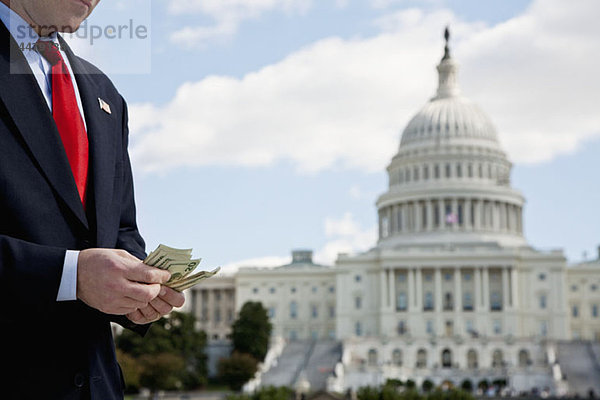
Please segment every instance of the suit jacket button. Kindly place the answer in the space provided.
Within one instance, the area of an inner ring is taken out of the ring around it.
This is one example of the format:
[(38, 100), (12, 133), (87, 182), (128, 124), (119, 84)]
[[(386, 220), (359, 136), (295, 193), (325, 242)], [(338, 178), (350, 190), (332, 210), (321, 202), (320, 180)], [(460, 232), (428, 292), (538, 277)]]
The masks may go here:
[(83, 374), (81, 373), (76, 373), (74, 377), (74, 385), (79, 388), (81, 388), (84, 384), (85, 379)]

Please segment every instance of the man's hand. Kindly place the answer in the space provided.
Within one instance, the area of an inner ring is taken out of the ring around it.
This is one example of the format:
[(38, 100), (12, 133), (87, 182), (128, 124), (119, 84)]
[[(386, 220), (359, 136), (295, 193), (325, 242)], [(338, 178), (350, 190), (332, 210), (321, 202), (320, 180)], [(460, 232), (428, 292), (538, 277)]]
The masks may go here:
[(138, 259), (126, 251), (110, 249), (87, 249), (80, 252), (78, 260), (77, 281), (77, 297), (88, 305), (108, 314), (125, 315), (144, 308), (159, 295), (161, 284), (166, 282), (170, 277), (170, 272), (145, 265)]
[(145, 324), (156, 321), (163, 316), (171, 312), (174, 307), (179, 307), (183, 306), (185, 299), (183, 293), (178, 292), (166, 286), (162, 286), (158, 297), (154, 299), (146, 306), (126, 315), (131, 321), (137, 324)]

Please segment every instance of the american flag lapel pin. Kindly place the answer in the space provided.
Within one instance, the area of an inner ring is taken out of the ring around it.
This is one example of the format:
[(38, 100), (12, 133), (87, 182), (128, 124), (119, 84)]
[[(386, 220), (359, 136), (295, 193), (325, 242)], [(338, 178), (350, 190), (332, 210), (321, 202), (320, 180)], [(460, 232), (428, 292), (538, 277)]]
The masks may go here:
[(107, 102), (100, 98), (98, 98), (100, 108), (104, 111), (109, 114), (112, 114), (110, 106)]

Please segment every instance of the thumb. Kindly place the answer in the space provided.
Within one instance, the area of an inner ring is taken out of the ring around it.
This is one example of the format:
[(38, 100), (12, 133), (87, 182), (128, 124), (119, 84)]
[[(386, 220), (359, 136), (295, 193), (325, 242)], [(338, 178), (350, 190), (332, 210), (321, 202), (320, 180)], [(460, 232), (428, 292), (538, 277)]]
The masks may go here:
[(125, 277), (130, 280), (150, 284), (164, 284), (170, 279), (171, 275), (167, 270), (160, 269), (155, 267), (150, 267), (140, 262), (133, 265), (128, 269)]

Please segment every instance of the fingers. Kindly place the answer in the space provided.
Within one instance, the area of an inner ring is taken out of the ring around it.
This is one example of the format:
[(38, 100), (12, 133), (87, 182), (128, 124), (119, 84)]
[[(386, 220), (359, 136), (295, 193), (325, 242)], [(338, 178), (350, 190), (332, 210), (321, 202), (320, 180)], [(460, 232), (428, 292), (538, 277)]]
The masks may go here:
[(140, 262), (138, 262), (127, 269), (125, 277), (131, 281), (132, 281), (150, 284), (161, 284), (165, 283), (169, 280), (171, 275), (168, 271), (153, 267), (148, 266)]
[(147, 284), (128, 281), (125, 289), (127, 296), (138, 301), (143, 302), (145, 306), (151, 301), (158, 296), (161, 290), (161, 284)]
[(174, 290), (166, 286), (162, 286), (159, 296), (159, 299), (161, 299), (172, 307), (182, 307), (185, 301), (185, 297), (183, 293)]

